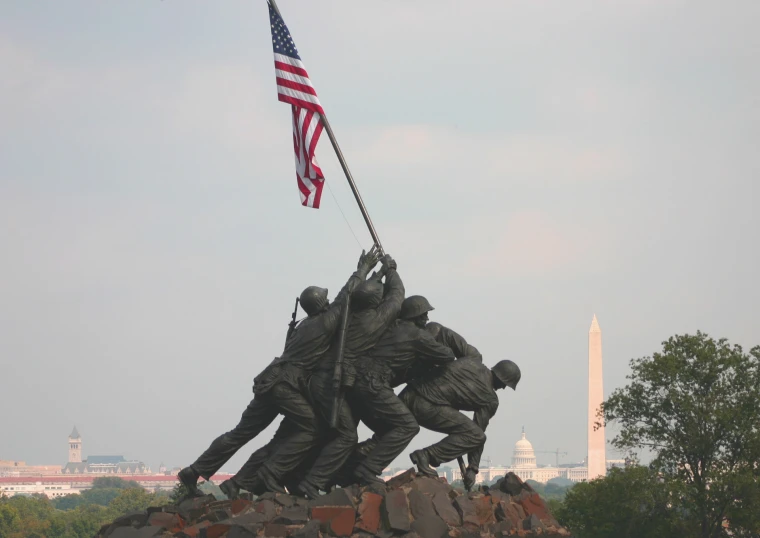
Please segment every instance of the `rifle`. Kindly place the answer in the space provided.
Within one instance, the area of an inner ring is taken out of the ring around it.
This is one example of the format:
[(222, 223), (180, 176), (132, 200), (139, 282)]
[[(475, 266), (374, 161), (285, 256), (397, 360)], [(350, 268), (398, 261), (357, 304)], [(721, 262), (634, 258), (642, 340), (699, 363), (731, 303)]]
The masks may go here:
[(286, 341), (289, 340), (296, 326), (296, 318), (298, 310), (300, 298), (297, 297), (295, 301), (295, 307), (293, 312), (291, 321), (289, 323), (289, 327), (287, 332)]
[[(463, 481), (467, 471), (465, 466), (464, 461), (462, 456), (458, 456), (457, 459), (460, 469)], [(467, 492), (471, 490), (471, 488), (467, 488)]]
[(341, 388), (342, 382), (342, 371), (346, 333), (350, 307), (350, 294), (348, 294), (343, 307), (338, 336), (337, 353), (332, 383), (334, 394), (334, 399), (329, 424), (332, 429), (337, 428), (339, 412), (343, 402), (343, 396)]

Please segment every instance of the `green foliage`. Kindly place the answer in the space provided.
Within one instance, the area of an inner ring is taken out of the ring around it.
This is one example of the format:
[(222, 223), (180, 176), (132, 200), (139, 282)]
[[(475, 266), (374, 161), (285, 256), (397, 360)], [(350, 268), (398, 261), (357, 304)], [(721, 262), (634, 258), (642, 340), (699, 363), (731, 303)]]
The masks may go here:
[(575, 485), (573, 483), (566, 485), (558, 485), (560, 484), (550, 482), (546, 484), (543, 484), (533, 480), (529, 479), (524, 482), (530, 486), (546, 501), (553, 500), (562, 501), (565, 497), (566, 493)]
[(18, 532), (21, 530), (22, 519), (17, 508), (9, 504), (6, 497), (0, 497), (0, 537), (6, 537)]
[(134, 482), (122, 481), (123, 487), (109, 487), (120, 483), (111, 481), (101, 483), (100, 487), (84, 491), (81, 495), (70, 495), (50, 501), (46, 496), (20, 496), (8, 497), (0, 496), (0, 538), (25, 538), (35, 535), (46, 538), (89, 538), (95, 535), (101, 526), (124, 514), (143, 511), (150, 506), (159, 506), (169, 503), (169, 496), (163, 493), (150, 493), (139, 487), (133, 487)]
[(108, 505), (109, 510), (117, 515), (122, 515), (146, 510), (149, 506), (159, 506), (167, 504), (170, 502), (169, 496), (164, 494), (150, 493), (142, 489), (129, 488), (124, 490), (115, 498)]
[(173, 489), (169, 495), (169, 499), (170, 503), (174, 504), (178, 504), (182, 500), (189, 495), (190, 492), (188, 488), (180, 482), (178, 482)]
[(79, 494), (72, 494), (56, 498), (51, 501), (55, 508), (61, 510), (71, 510), (81, 506), (93, 505), (108, 506), (110, 502), (120, 495), (125, 489), (113, 488), (104, 488), (95, 488), (83, 491)]
[(51, 519), (49, 531), (47, 535), (48, 538), (89, 538), (96, 535), (100, 527), (114, 519), (113, 515), (107, 508), (96, 505), (82, 505), (73, 510), (56, 512)]
[(4, 538), (23, 538), (35, 534), (42, 536), (46, 536), (54, 510), (45, 496), (27, 496), (18, 495), (11, 497), (0, 497), (0, 514), (3, 514), (3, 518), (8, 518), (8, 528), (4, 531), (8, 534), (0, 534)]
[(628, 385), (615, 391), (603, 405), (604, 421), (619, 423), (620, 431), (611, 444), (634, 455), (640, 449), (651, 451), (654, 456), (652, 466), (672, 488), (681, 487), (682, 515), (689, 528), (694, 528), (695, 537), (710, 538), (727, 536), (724, 524), (728, 521), (733, 535), (760, 532), (755, 514), (760, 513), (760, 494), (756, 494), (758, 481), (757, 463), (760, 459), (760, 345), (745, 353), (740, 346), (729, 344), (725, 339), (717, 340), (699, 332), (695, 335), (677, 335), (664, 342), (662, 352), (632, 361)]
[(125, 480), (119, 477), (98, 477), (93, 480), (92, 489), (97, 489), (101, 488), (108, 489), (118, 489), (141, 488), (141, 486), (135, 481), (129, 480)]
[(576, 535), (583, 538), (665, 538), (691, 536), (684, 532), (680, 511), (673, 504), (674, 496), (669, 486), (648, 468), (636, 466), (624, 470), (617, 468), (610, 469), (606, 477), (578, 484), (568, 491), (564, 502), (560, 505), (549, 505), (559, 522), (567, 527)]

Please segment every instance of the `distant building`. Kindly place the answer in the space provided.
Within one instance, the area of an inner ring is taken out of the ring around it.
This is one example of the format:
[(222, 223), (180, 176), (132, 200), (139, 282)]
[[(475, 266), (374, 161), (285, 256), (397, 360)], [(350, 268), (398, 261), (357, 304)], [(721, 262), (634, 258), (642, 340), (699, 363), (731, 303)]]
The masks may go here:
[(25, 461), (5, 460), (0, 460), (0, 477), (32, 477), (39, 476), (60, 475), (62, 470), (61, 465), (26, 465)]
[(80, 494), (80, 490), (74, 488), (69, 484), (55, 484), (45, 483), (41, 481), (31, 482), (20, 482), (6, 484), (0, 483), (0, 493), (10, 497), (17, 495), (29, 495), (42, 494), (50, 498), (54, 498), (72, 494)]
[[(134, 460), (128, 461), (122, 456), (92, 456), (82, 459), (82, 438), (75, 427), (68, 439), (69, 462), (64, 466), (59, 465), (39, 466), (27, 466), (24, 461), (0, 460), (0, 493), (7, 496), (41, 494), (53, 498), (70, 494), (77, 494), (92, 487), (94, 480), (104, 476), (115, 476), (134, 481), (149, 491), (159, 489), (168, 491), (173, 489), (178, 482), (176, 474), (180, 468), (175, 468), (168, 472), (162, 463), (161, 467), (164, 474), (152, 474), (150, 469), (142, 462)], [(223, 473), (212, 476), (212, 481), (219, 483), (233, 476)]]
[[(478, 483), (489, 483), (511, 472), (515, 474), (523, 480), (533, 480), (540, 483), (545, 483), (555, 478), (564, 478), (575, 482), (588, 481), (588, 467), (582, 464), (574, 465), (564, 465), (556, 467), (550, 466), (538, 466), (534, 450), (523, 429), (521, 437), (515, 444), (512, 459), (512, 464), (508, 466), (497, 466), (481, 467), (477, 476)], [(607, 460), (607, 467), (618, 466), (625, 466), (625, 460)], [(451, 470), (452, 480), (461, 480), (461, 471), (456, 468)]]
[[(577, 482), (587, 480), (587, 467), (538, 467), (535, 452), (523, 429), (521, 437), (515, 444), (512, 459), (512, 464), (508, 466), (496, 466), (480, 468), (477, 478), (479, 483), (483, 482), (488, 483), (511, 472), (515, 474), (523, 480), (533, 480), (537, 482), (544, 483), (554, 478), (562, 477)], [(461, 480), (461, 474), (459, 469), (452, 469), (453, 480)]]
[(588, 336), (588, 412), (587, 435), (588, 439), (587, 450), (587, 463), (589, 471), (589, 479), (606, 476), (606, 441), (604, 425), (599, 420), (597, 416), (603, 402), (602, 346), (602, 333), (597, 319), (594, 314)]
[(146, 475), (151, 474), (151, 470), (143, 462), (135, 460), (127, 460), (122, 456), (118, 455), (108, 456), (98, 455), (90, 456), (86, 459), (82, 461), (82, 439), (76, 427), (75, 426), (69, 437), (69, 462), (63, 467), (62, 474), (77, 474), (120, 475)]

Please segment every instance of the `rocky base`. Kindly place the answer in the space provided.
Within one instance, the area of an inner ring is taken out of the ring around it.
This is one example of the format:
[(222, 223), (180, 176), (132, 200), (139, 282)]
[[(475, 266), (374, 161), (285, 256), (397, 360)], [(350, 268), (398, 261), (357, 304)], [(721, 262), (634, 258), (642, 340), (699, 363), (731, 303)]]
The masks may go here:
[(96, 538), (145, 538), (161, 536), (215, 538), (291, 537), (300, 538), (352, 537), (359, 538), (403, 536), (407, 538), (485, 538), (507, 536), (570, 536), (569, 532), (557, 523), (540, 497), (533, 489), (511, 473), (491, 487), (468, 493), (453, 488), (444, 481), (416, 475), (411, 469), (387, 482), (385, 491), (370, 487), (352, 486), (336, 490), (315, 500), (288, 495), (268, 493), (253, 500), (218, 501), (211, 495), (188, 499), (177, 505), (150, 508), (145, 512), (124, 516), (103, 527)]

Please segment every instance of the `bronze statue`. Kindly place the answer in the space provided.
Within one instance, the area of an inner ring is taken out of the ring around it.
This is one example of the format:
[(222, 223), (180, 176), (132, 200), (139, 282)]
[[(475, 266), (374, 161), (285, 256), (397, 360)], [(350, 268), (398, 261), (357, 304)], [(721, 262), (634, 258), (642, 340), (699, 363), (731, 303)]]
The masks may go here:
[(404, 300), (399, 317), (385, 332), (373, 349), (366, 355), (358, 359), (356, 366), (358, 375), (355, 387), (350, 400), (358, 418), (375, 432), (376, 443), (352, 474), (359, 483), (381, 482), (378, 476), (401, 452), (419, 431), (419, 426), (411, 413), (394, 392), (393, 388), (408, 381), (407, 375), (414, 365), (421, 364), (428, 367), (438, 366), (456, 359), (453, 351), (437, 341), (425, 328), (429, 313), (433, 308), (423, 296), (413, 296)]
[[(342, 384), (349, 392), (356, 380), (355, 360), (369, 352), (375, 345), (387, 328), (398, 316), (405, 293), (403, 283), (396, 271), (396, 262), (387, 255), (382, 258), (382, 268), (378, 275), (362, 283), (352, 294), (348, 328), (345, 334)], [(319, 495), (319, 490), (327, 490), (333, 478), (346, 462), (358, 441), (357, 424), (350, 405), (343, 404), (337, 411), (335, 427), (312, 467), (298, 486), (298, 493), (314, 498)], [(310, 379), (309, 383), (312, 399), (325, 421), (332, 415), (335, 401), (335, 391), (332, 383), (337, 357), (338, 346), (333, 346)], [(385, 285), (379, 281), (384, 275)]]
[(236, 496), (240, 481), (260, 481), (262, 489), (286, 492), (280, 484), (284, 476), (295, 468), (317, 443), (320, 435), (317, 417), (303, 390), (310, 374), (328, 350), (339, 323), (344, 303), (351, 292), (364, 283), (367, 275), (377, 262), (377, 253), (374, 247), (368, 253), (362, 252), (357, 269), (331, 304), (328, 299), (328, 290), (312, 286), (304, 290), (300, 298), (301, 307), (308, 315), (289, 334), (282, 354), (271, 363), (254, 381), (254, 396), (235, 428), (214, 440), (206, 451), (191, 465), (181, 470), (177, 477), (193, 493), (198, 493), (197, 482), (201, 476), (207, 480), (243, 446), (258, 435), (281, 413), (287, 421), (287, 438), (279, 443), (277, 452), (257, 469), (257, 477), (236, 477), (224, 483), (226, 495)]
[[(505, 359), (490, 369), (477, 359), (463, 358), (432, 371), (421, 378), (411, 381), (399, 396), (421, 426), (433, 431), (449, 434), (443, 440), (426, 448), (414, 451), (410, 456), (421, 474), (437, 477), (434, 467), (468, 454), (468, 464), (463, 480), (468, 490), (474, 484), (486, 439), (485, 430), (500, 404), (495, 390), (511, 387), (514, 391), (521, 377), (520, 370), (514, 362)], [(472, 421), (461, 410), (475, 412)]]

